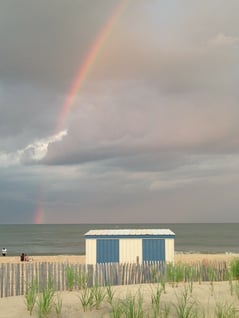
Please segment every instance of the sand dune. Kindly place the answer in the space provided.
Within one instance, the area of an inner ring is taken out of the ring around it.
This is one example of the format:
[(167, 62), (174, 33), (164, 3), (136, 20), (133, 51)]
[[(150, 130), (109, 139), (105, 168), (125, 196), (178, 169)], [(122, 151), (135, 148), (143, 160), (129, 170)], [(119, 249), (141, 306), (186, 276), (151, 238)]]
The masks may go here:
[[(198, 312), (198, 317), (214, 317), (216, 308), (220, 308), (228, 312), (232, 308), (239, 310), (239, 292), (236, 293), (237, 282), (233, 282), (233, 294), (231, 291), (229, 282), (214, 282), (213, 286), (208, 282), (199, 283), (195, 281), (192, 288), (192, 295), (189, 291), (189, 285), (186, 283), (180, 283), (178, 287), (173, 288), (170, 284), (166, 284), (166, 293), (161, 293), (160, 309), (169, 308), (169, 318), (177, 317), (176, 313), (176, 309), (185, 294), (186, 289), (188, 293), (187, 303), (192, 305), (192, 310)], [(80, 317), (91, 318), (103, 318), (111, 317), (112, 308), (106, 300), (102, 304), (100, 309), (93, 308), (84, 312), (80, 300), (80, 293), (83, 291), (66, 291), (59, 294), (63, 304), (60, 318), (76, 318)], [(114, 294), (114, 298), (124, 300), (132, 296), (137, 296), (139, 290), (143, 298), (143, 306), (145, 313), (152, 313), (151, 295), (156, 293), (157, 285), (149, 284), (143, 284), (141, 285), (119, 286), (113, 286)], [(0, 299), (0, 317), (5, 318), (16, 318), (29, 317), (26, 306), (24, 296), (14, 296)], [(239, 254), (175, 254), (175, 262), (188, 263), (207, 261), (224, 261), (228, 262), (234, 258), (238, 258)], [(85, 263), (85, 256), (58, 255), (60, 256), (34, 256), (32, 262), (58, 262)], [(0, 258), (1, 263), (5, 262), (13, 263), (20, 262), (20, 257), (14, 257), (8, 256)], [(36, 305), (31, 317), (38, 318), (38, 309)], [(49, 317), (56, 318), (57, 316), (53, 308)]]
[[(210, 283), (194, 284), (191, 295), (188, 291), (187, 305), (192, 304), (192, 311), (198, 312), (198, 317), (214, 317), (215, 309), (221, 307), (228, 312), (232, 307), (238, 310), (238, 298), (235, 293), (231, 294), (228, 282), (222, 282), (218, 283), (214, 283), (213, 289)], [(84, 312), (80, 300), (80, 295), (81, 291), (75, 291), (71, 292), (61, 292), (60, 295), (63, 304), (60, 318), (76, 318), (80, 317), (87, 318), (104, 318), (111, 317), (110, 315), (112, 308), (109, 304), (106, 299), (97, 310), (93, 308)], [(152, 318), (151, 295), (156, 293), (157, 285), (146, 284), (148, 285), (142, 285), (120, 286), (113, 287), (115, 294), (114, 298), (124, 300), (128, 299), (133, 296), (137, 296), (139, 291), (143, 298), (143, 306), (145, 314), (150, 313)], [(176, 312), (176, 308), (182, 300), (186, 290), (188, 290), (185, 284), (181, 283), (177, 288), (174, 288), (170, 285), (166, 284), (166, 293), (161, 294), (160, 306), (161, 310), (169, 309), (169, 317), (173, 318), (177, 317)], [(0, 317), (8, 318), (29, 317), (23, 296), (15, 296), (13, 297), (0, 299)], [(36, 318), (38, 317), (38, 309), (36, 305), (31, 317)], [(50, 317), (57, 317), (53, 307)]]

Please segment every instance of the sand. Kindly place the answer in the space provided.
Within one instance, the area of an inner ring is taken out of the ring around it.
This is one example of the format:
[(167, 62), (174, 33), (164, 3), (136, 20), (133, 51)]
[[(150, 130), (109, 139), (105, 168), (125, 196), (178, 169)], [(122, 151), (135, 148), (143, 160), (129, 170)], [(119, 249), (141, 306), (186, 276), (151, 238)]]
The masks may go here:
[[(193, 283), (192, 294), (190, 295), (188, 284), (180, 283), (178, 287), (173, 287), (169, 284), (166, 285), (166, 294), (162, 293), (160, 305), (162, 309), (166, 307), (170, 308), (170, 312), (168, 317), (177, 317), (176, 312), (176, 308), (185, 294), (185, 290), (188, 290), (188, 304), (193, 304), (193, 310), (199, 311), (199, 317), (208, 317), (215, 317), (215, 308), (223, 308), (229, 313), (230, 306), (239, 310), (239, 301), (236, 292), (236, 282), (233, 282), (234, 286), (234, 291), (232, 296), (231, 293), (229, 282), (214, 282), (212, 287), (209, 282), (197, 283)], [(59, 293), (62, 300), (63, 306), (60, 318), (75, 318), (79, 317), (90, 318), (102, 318), (110, 317), (111, 308), (106, 299), (98, 310), (94, 309), (84, 312), (80, 300), (80, 295), (81, 291), (68, 291)], [(152, 307), (151, 304), (151, 295), (156, 293), (157, 285), (149, 284), (144, 284), (140, 285), (120, 286), (113, 287), (115, 299), (125, 299), (136, 295), (140, 291), (143, 297), (143, 305), (146, 318)], [(15, 318), (30, 317), (27, 311), (24, 296), (0, 298), (0, 318)], [(175, 254), (175, 262), (189, 263), (201, 261), (224, 261), (228, 262), (233, 259), (239, 257), (239, 254)], [(81, 263), (85, 262), (85, 256), (73, 256), (62, 255), (58, 256), (35, 256), (32, 261), (66, 262), (73, 263), (77, 262)], [(1, 257), (0, 262), (9, 262), (11, 263), (20, 262), (20, 257)], [(31, 317), (36, 318), (38, 317), (38, 310), (36, 306)], [(53, 311), (49, 317), (56, 318), (56, 313)]]
[(177, 254), (176, 252), (175, 257), (175, 263), (180, 263), (178, 262), (189, 264), (207, 261), (212, 262), (224, 261), (229, 262), (234, 259), (239, 258), (239, 254), (234, 253), (218, 254), (199, 254), (181, 253)]
[[(30, 256), (29, 254), (29, 257), (30, 261), (41, 262), (68, 262), (72, 264), (78, 263), (83, 264), (85, 263), (85, 255), (64, 255), (44, 256)], [(20, 256), (6, 256), (4, 257), (0, 257), (0, 263), (20, 263)]]
[[(187, 264), (199, 262), (207, 260), (208, 261), (225, 261), (229, 262), (233, 259), (235, 258), (239, 258), (239, 254), (228, 253), (226, 254), (200, 254), (180, 253), (176, 253), (175, 256), (175, 263), (181, 262), (182, 263), (189, 263)], [(77, 263), (84, 264), (85, 262), (85, 255), (57, 255), (55, 256), (32, 256), (34, 257), (29, 256), (29, 257), (32, 261), (39, 262), (67, 262), (73, 264)], [(0, 263), (19, 263), (20, 261), (20, 256), (7, 256), (3, 257), (0, 257)]]
[[(177, 287), (173, 287), (167, 283), (166, 288), (166, 293), (161, 293), (160, 304), (160, 308), (163, 310), (169, 307), (169, 318), (173, 318), (177, 317), (176, 312), (176, 308), (182, 300), (186, 290), (188, 290), (188, 298), (187, 303), (188, 305), (192, 304), (193, 311), (196, 311), (200, 314), (196, 317), (216, 317), (214, 314), (217, 306), (223, 308), (228, 315), (229, 310), (229, 306), (238, 309), (238, 298), (235, 292), (231, 295), (229, 283), (227, 282), (215, 282), (213, 286), (206, 282), (199, 285), (198, 283), (194, 283), (191, 294), (186, 284), (182, 283)], [(106, 299), (99, 309), (92, 309), (84, 312), (80, 301), (80, 296), (83, 291), (68, 291), (59, 293), (62, 300), (61, 318), (76, 318), (80, 317), (87, 318), (96, 318), (111, 317), (110, 313), (112, 310)], [(151, 295), (156, 293), (157, 285), (149, 284), (145, 284), (143, 285), (117, 286), (112, 288), (114, 292), (114, 299), (120, 299), (124, 301), (132, 297), (137, 296), (139, 291), (143, 298), (143, 306), (145, 314), (145, 317), (152, 317)], [(15, 318), (30, 317), (29, 313), (26, 308), (24, 296), (13, 296), (15, 297), (4, 298), (0, 299), (0, 317), (5, 318)], [(31, 318), (38, 318), (38, 309), (35, 305)], [(55, 318), (57, 317), (53, 308), (50, 317)], [(151, 316), (146, 315), (151, 312)], [(224, 315), (220, 317), (230, 317)], [(134, 308), (138, 308), (136, 304)]]

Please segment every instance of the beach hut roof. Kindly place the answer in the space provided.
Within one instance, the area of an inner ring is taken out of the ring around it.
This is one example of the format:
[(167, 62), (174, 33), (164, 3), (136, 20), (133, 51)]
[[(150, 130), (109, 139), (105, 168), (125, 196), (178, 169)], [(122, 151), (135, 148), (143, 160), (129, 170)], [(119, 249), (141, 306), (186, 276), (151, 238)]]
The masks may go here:
[(85, 232), (85, 236), (144, 236), (148, 235), (153, 236), (153, 235), (160, 236), (175, 236), (175, 233), (173, 232), (169, 229), (99, 229), (95, 230), (91, 230), (86, 233)]

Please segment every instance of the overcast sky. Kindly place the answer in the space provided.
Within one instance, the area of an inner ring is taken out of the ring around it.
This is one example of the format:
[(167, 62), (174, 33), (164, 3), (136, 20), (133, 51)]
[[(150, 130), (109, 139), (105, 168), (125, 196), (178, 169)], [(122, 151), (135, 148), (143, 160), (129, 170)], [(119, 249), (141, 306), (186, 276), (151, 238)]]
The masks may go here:
[[(35, 223), (38, 210), (38, 223), (116, 223), (225, 222), (239, 222), (239, 37), (238, 0), (86, 0), (0, 0), (0, 223)], [(119, 2), (125, 2), (125, 6), (99, 51), (68, 115), (62, 123), (61, 129), (57, 130), (61, 111), (72, 84), (93, 44)]]

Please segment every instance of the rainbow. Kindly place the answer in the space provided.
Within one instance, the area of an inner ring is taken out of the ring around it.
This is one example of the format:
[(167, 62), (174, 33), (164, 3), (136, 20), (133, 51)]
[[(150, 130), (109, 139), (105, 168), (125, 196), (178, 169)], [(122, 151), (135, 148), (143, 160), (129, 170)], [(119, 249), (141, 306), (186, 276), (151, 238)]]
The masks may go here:
[[(76, 98), (79, 94), (79, 92), (90, 71), (98, 57), (102, 48), (112, 31), (114, 26), (125, 9), (130, 0), (119, 0), (118, 4), (115, 7), (110, 17), (103, 26), (95, 40), (92, 44), (83, 62), (78, 70), (74, 79), (66, 96), (67, 96), (61, 108), (55, 130), (57, 134), (64, 129), (64, 125), (67, 118), (71, 109), (74, 104)], [(43, 224), (45, 216), (44, 210), (41, 203), (41, 199), (40, 199), (36, 210), (34, 214), (34, 218), (33, 220), (34, 224)]]
[(112, 31), (113, 28), (122, 13), (126, 7), (129, 0), (119, 0), (118, 5), (114, 9), (112, 14), (103, 27), (96, 38), (83, 61), (71, 86), (62, 107), (57, 124), (56, 133), (63, 129), (63, 126), (74, 103), (84, 82), (99, 54), (106, 40)]
[(34, 224), (42, 224), (43, 222), (44, 212), (42, 207), (40, 206), (39, 206), (36, 211), (34, 217)]

